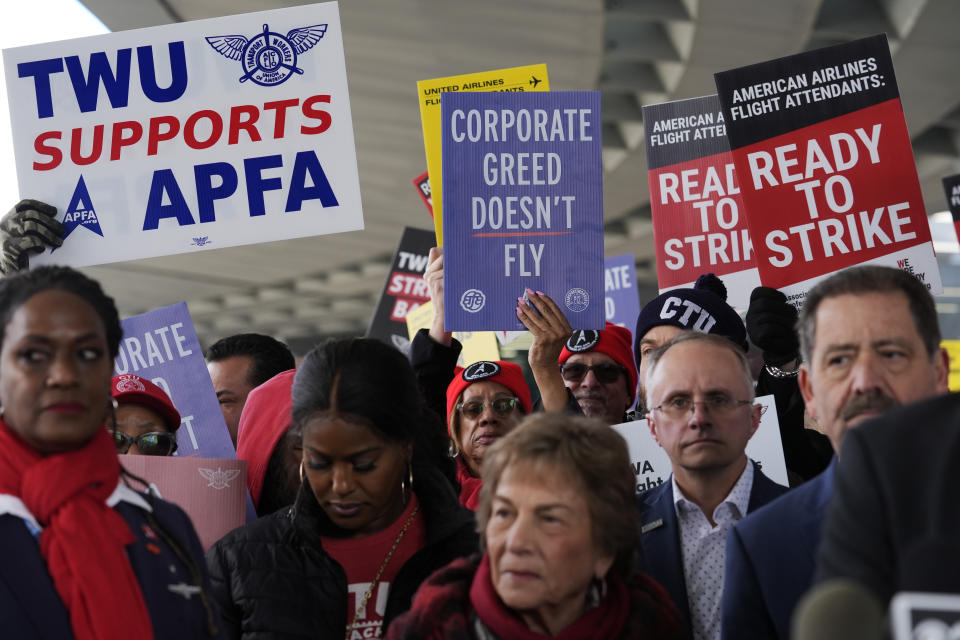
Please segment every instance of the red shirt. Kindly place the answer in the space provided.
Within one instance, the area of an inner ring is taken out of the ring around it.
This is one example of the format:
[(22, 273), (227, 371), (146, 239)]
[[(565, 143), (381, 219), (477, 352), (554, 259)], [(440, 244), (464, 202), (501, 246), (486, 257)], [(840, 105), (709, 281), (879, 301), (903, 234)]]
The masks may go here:
[[(418, 502), (414, 493), (401, 515), (388, 528), (367, 536), (347, 539), (322, 537), (323, 549), (345, 569), (348, 585), (347, 625), (353, 622), (359, 606), (376, 575), (383, 561)], [(356, 619), (357, 624), (349, 640), (362, 640), (381, 637), (383, 616), (385, 612), (390, 585), (399, 571), (409, 558), (425, 546), (426, 533), (422, 509), (418, 511), (383, 572), (377, 587), (368, 600), (365, 609)]]

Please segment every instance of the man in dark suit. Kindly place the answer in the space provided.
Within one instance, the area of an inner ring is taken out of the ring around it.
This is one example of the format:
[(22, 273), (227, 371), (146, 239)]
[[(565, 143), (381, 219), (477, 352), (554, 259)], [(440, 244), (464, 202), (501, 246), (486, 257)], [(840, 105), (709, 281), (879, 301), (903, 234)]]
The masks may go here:
[(644, 357), (649, 359), (646, 383), (648, 422), (651, 433), (671, 459), (672, 480), (637, 497), (642, 526), (641, 547), (641, 569), (664, 586), (684, 616), (695, 640), (715, 640), (720, 634), (720, 602), (725, 537), (731, 526), (748, 512), (778, 496), (787, 490), (766, 478), (757, 466), (746, 458), (745, 446), (759, 425), (762, 406), (754, 403), (753, 379), (743, 350), (725, 337), (686, 331)]
[(884, 606), (897, 591), (911, 591), (960, 593), (960, 546), (956, 540), (960, 531), (960, 487), (957, 482), (960, 457), (960, 394), (950, 394), (892, 411), (847, 436), (835, 478), (835, 495), (829, 508), (818, 557), (819, 579), (851, 578), (870, 588)]
[[(948, 359), (940, 344), (940, 334), (934, 302), (925, 286), (911, 274), (887, 267), (863, 266), (836, 273), (809, 291), (798, 322), (803, 360), (798, 379), (809, 414), (819, 422), (838, 454), (847, 430), (894, 407), (947, 391)], [(756, 638), (789, 638), (790, 618), (799, 599), (811, 586), (827, 506), (833, 495), (836, 458), (822, 474), (739, 522), (728, 537), (722, 616), (724, 639), (737, 640)], [(848, 544), (859, 545), (859, 540), (849, 539)]]

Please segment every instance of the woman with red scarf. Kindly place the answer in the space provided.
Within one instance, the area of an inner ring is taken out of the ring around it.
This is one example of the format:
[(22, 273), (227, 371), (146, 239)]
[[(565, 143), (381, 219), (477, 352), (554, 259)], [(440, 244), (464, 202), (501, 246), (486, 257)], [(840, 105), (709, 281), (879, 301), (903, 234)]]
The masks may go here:
[(484, 482), (477, 514), (485, 553), (457, 560), (432, 575), (419, 589), (410, 611), (396, 620), (389, 630), (387, 640), (535, 640), (554, 638), (569, 640), (681, 639), (684, 633), (676, 610), (665, 591), (649, 577), (631, 571), (639, 533), (634, 504), (635, 481), (625, 443), (617, 433), (599, 422), (563, 414), (536, 414), (491, 447), (482, 464)]
[(115, 443), (103, 424), (111, 411), (111, 375), (122, 332), (114, 303), (93, 280), (67, 267), (43, 267), (0, 280), (0, 604), (0, 627), (3, 637), (84, 640), (171, 639), (219, 637), (217, 614), (207, 598), (201, 548), (188, 517), (177, 507), (133, 491), (122, 481)]

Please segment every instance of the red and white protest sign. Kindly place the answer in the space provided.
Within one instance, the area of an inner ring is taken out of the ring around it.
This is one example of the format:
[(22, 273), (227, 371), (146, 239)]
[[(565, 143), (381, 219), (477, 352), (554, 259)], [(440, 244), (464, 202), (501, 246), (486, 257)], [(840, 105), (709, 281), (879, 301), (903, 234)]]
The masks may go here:
[(746, 209), (762, 284), (780, 289), (796, 304), (800, 304), (806, 292), (819, 280), (843, 268), (866, 263), (898, 267), (914, 274), (934, 293), (940, 293), (942, 287), (886, 37), (881, 35), (716, 74), (715, 78)]
[(431, 189), (431, 185), (428, 172), (425, 172), (413, 179), (413, 183), (415, 186), (429, 213), (433, 218), (433, 205)]
[(692, 287), (699, 275), (711, 272), (723, 279), (728, 291), (728, 302), (735, 308), (746, 309), (752, 291), (760, 282), (733, 160), (726, 134), (724, 118), (717, 95), (644, 106), (643, 111), (651, 204), (656, 249), (658, 286), (660, 291), (681, 287)]

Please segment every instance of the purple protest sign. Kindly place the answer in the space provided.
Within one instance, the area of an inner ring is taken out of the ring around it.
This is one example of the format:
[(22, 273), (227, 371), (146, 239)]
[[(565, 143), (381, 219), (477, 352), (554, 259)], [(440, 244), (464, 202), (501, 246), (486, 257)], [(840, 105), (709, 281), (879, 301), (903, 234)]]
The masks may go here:
[(444, 311), (447, 330), (457, 331), (523, 329), (516, 316), (517, 299), (527, 288), (549, 294), (577, 329), (602, 329), (604, 325), (603, 264), (603, 227), (600, 93), (586, 92), (448, 92), (441, 94), (444, 215)]
[(635, 330), (637, 318), (640, 312), (639, 296), (637, 287), (635, 262), (633, 254), (625, 254), (605, 259), (605, 312), (606, 320), (612, 323), (629, 329), (631, 333)]
[(220, 409), (186, 303), (182, 302), (122, 320), (124, 336), (115, 365), (115, 374), (131, 373), (149, 379), (166, 391), (182, 416), (181, 426), (177, 433), (178, 449), (176, 455), (190, 457), (221, 458), (236, 458), (236, 454)]

